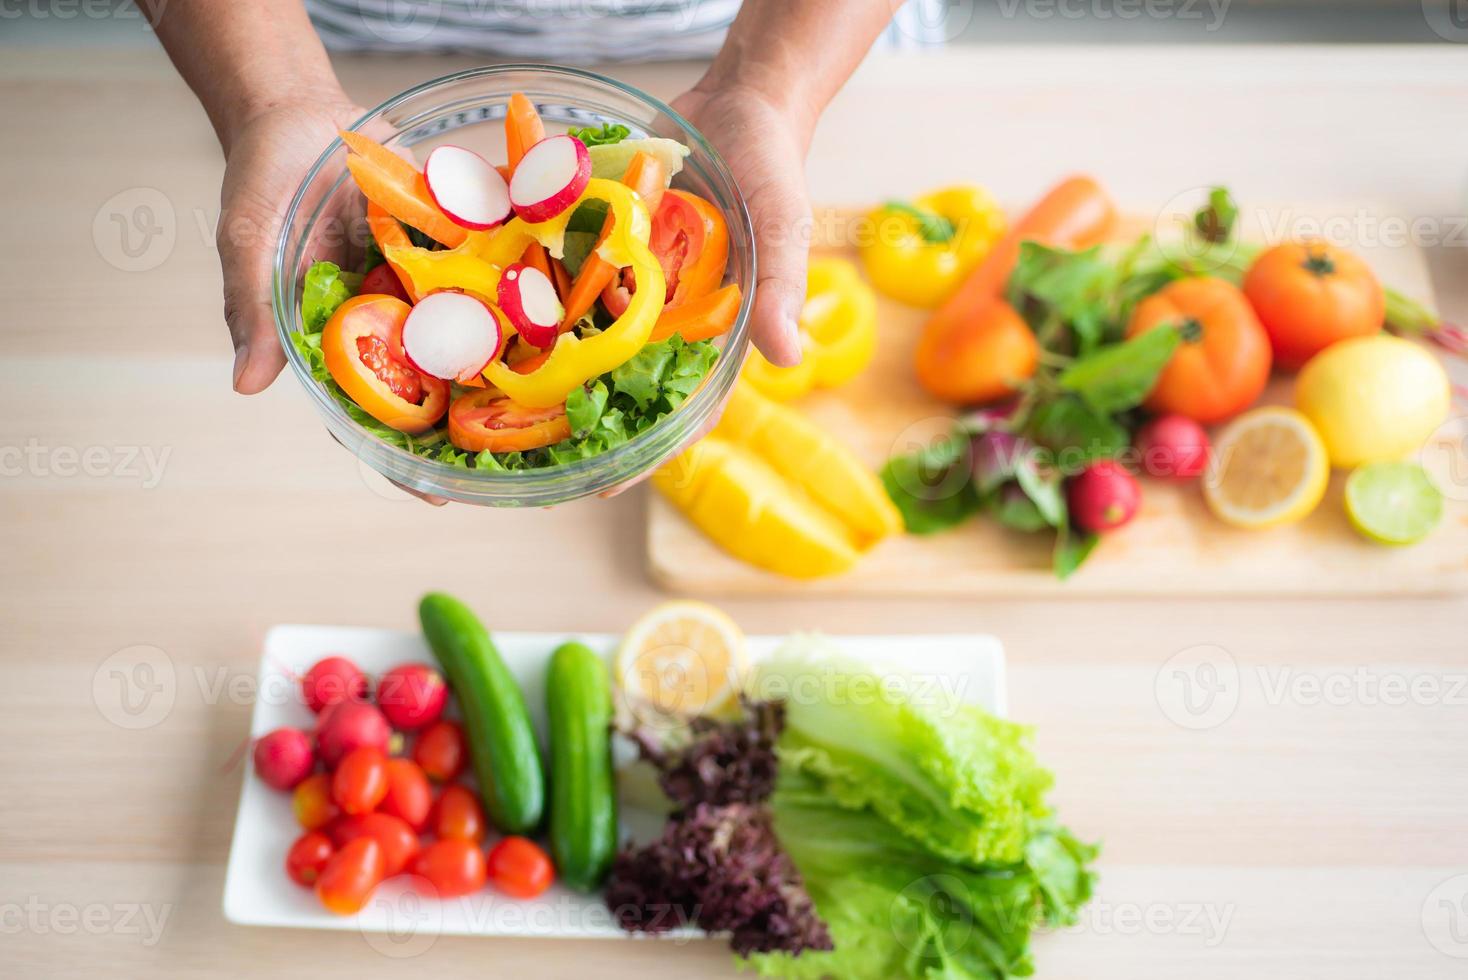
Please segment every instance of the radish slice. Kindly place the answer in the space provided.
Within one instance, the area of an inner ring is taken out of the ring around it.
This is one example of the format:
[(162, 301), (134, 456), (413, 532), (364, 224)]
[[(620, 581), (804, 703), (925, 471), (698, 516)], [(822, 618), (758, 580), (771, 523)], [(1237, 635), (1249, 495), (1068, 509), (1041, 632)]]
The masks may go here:
[(498, 170), (477, 154), (460, 146), (446, 145), (435, 148), (427, 157), (424, 167), (424, 179), (434, 203), (455, 224), (473, 230), (488, 230), (498, 225), (510, 215), (511, 209), (508, 186)]
[(524, 155), (515, 169), (509, 184), (509, 199), (517, 215), (527, 223), (540, 223), (554, 217), (569, 208), (583, 193), (591, 177), (591, 161), (586, 146), (578, 139), (568, 135), (555, 135), (537, 142)]
[(468, 381), (479, 375), (500, 349), (503, 335), (498, 318), (484, 302), (463, 293), (446, 291), (432, 293), (420, 300), (409, 313), (402, 327), (402, 343), (405, 355), (412, 366), (421, 373), (444, 380)]
[(557, 338), (559, 325), (564, 316), (564, 310), (551, 280), (537, 268), (519, 262), (504, 269), (498, 285), (498, 299), (500, 307), (526, 343), (539, 348), (548, 347)]

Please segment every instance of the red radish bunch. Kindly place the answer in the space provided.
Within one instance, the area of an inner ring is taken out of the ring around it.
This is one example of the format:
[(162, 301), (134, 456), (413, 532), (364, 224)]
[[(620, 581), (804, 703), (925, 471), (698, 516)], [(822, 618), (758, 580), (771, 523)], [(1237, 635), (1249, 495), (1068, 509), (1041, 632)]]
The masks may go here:
[(498, 317), (485, 303), (464, 293), (445, 291), (429, 294), (413, 307), (402, 326), (402, 341), (404, 352), (410, 364), (421, 373), (443, 380), (469, 381), (479, 375), (499, 351), (503, 340), (503, 333)]
[(362, 747), (373, 747), (384, 753), (388, 751), (392, 736), (392, 729), (381, 711), (374, 705), (352, 702), (343, 702), (331, 707), (319, 717), (316, 735), (318, 752), (328, 768), (333, 768), (352, 750)]
[(578, 138), (564, 134), (545, 138), (534, 144), (519, 161), (509, 182), (509, 200), (517, 216), (528, 223), (541, 223), (557, 216), (569, 208), (585, 191), (591, 176), (591, 159), (586, 147)]
[(425, 183), (435, 204), (455, 224), (473, 230), (488, 230), (502, 223), (511, 212), (509, 187), (499, 171), (478, 154), (460, 146), (446, 145), (434, 149), (426, 158), (423, 171)]
[(344, 700), (365, 701), (368, 693), (368, 678), (355, 664), (341, 656), (330, 656), (319, 661), (310, 668), (302, 678), (301, 685), (305, 703), (313, 713), (319, 714), (329, 706)]
[(1071, 520), (1079, 527), (1090, 532), (1103, 533), (1125, 525), (1134, 517), (1140, 505), (1141, 493), (1140, 486), (1134, 476), (1114, 460), (1104, 459), (1093, 463), (1070, 482), (1067, 498)]
[(253, 757), (255, 767), (262, 780), (276, 789), (291, 790), (310, 774), (314, 765), (314, 757), (310, 741), (303, 731), (293, 728), (279, 728), (260, 738), (254, 746)]
[(426, 664), (411, 663), (394, 668), (380, 678), (377, 690), (377, 703), (390, 723), (398, 729), (415, 731), (436, 722), (446, 704), (448, 689), (444, 676)]
[(561, 321), (565, 315), (564, 308), (550, 279), (540, 270), (522, 263), (516, 263), (504, 269), (497, 288), (497, 296), (500, 307), (525, 342), (537, 348), (546, 348), (556, 339)]
[(1186, 480), (1198, 477), (1205, 471), (1210, 451), (1210, 443), (1206, 432), (1197, 422), (1182, 415), (1170, 414), (1153, 419), (1139, 430), (1135, 442), (1142, 470), (1150, 476), (1168, 479)]

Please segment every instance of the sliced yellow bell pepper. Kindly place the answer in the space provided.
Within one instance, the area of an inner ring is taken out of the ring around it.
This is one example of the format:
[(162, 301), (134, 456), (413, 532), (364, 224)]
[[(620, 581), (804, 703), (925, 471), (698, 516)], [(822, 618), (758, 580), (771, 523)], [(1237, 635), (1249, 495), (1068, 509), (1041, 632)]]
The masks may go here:
[(433, 251), (413, 246), (389, 245), (383, 249), (384, 257), (392, 267), (408, 280), (405, 285), (412, 295), (421, 297), (438, 290), (455, 289), (468, 293), (487, 303), (495, 304), (500, 269), (478, 257), (466, 244), (453, 249)]
[(783, 401), (796, 399), (816, 387), (835, 387), (846, 383), (868, 367), (876, 350), (876, 297), (852, 263), (838, 258), (812, 259), (807, 272), (807, 295), (799, 320), (803, 358), (800, 364), (787, 368), (776, 367), (757, 352), (751, 354), (743, 372), (745, 378), (767, 396)]
[(654, 473), (653, 484), (703, 531), (730, 554), (770, 571), (801, 578), (838, 574), (852, 568), (863, 552), (902, 527), (901, 518), (874, 474), (834, 438), (793, 409), (774, 402), (742, 382), (737, 385), (713, 433)]
[[(559, 337), (544, 365), (529, 374), (519, 375), (501, 362), (492, 363), (484, 372), (485, 378), (515, 402), (532, 408), (547, 408), (560, 404), (574, 388), (630, 360), (646, 345), (663, 307), (666, 289), (662, 267), (647, 245), (651, 224), (647, 209), (636, 193), (618, 181), (593, 178), (582, 196), (608, 201), (615, 225), (596, 252), (616, 268), (631, 266), (638, 286), (625, 312), (603, 331), (583, 339), (567, 332)], [(555, 219), (535, 225), (513, 220), (485, 239), (471, 235), (466, 245), (482, 259), (501, 268), (514, 262), (532, 241), (539, 241), (557, 258), (562, 257), (565, 229), (575, 204)]]
[(988, 254), (1007, 229), (1003, 213), (986, 191), (975, 186), (957, 186), (930, 192), (909, 203), (893, 201), (872, 212), (859, 247), (867, 276), (879, 291), (905, 304), (934, 309), (949, 298), (968, 274)]

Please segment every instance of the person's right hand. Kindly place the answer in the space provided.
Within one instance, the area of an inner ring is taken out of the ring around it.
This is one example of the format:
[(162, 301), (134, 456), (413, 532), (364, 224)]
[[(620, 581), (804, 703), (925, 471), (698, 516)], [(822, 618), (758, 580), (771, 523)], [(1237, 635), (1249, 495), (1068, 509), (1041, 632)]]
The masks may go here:
[(284, 215), (306, 172), (341, 129), (347, 128), (365, 113), (343, 96), (337, 100), (282, 104), (258, 112), (231, 134), (226, 151), (226, 167), (221, 194), (221, 216), (216, 236), (223, 276), (224, 313), (235, 351), (232, 387), (241, 394), (254, 394), (268, 387), (286, 363), (274, 326), (271, 289), (273, 257), (280, 235), (284, 233)]

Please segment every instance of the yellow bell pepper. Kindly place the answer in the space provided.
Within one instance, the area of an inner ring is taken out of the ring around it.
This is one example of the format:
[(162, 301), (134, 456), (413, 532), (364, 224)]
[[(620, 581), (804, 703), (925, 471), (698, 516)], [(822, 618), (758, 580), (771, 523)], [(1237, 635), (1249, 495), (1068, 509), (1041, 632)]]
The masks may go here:
[(902, 528), (901, 518), (874, 474), (834, 438), (793, 409), (777, 403), (742, 382), (737, 384), (716, 429), (706, 438), (655, 472), (652, 484), (722, 548), (745, 562), (792, 577), (811, 578), (841, 573), (853, 567), (863, 552)]
[(853, 264), (838, 258), (812, 259), (807, 272), (807, 295), (799, 321), (803, 358), (800, 364), (786, 368), (776, 367), (757, 352), (751, 354), (742, 375), (766, 396), (782, 401), (796, 399), (816, 387), (835, 387), (850, 381), (870, 364), (876, 348), (876, 297)]
[(950, 297), (973, 268), (984, 259), (1006, 231), (1005, 216), (986, 191), (974, 186), (954, 186), (923, 195), (910, 202), (891, 202), (872, 212), (859, 249), (867, 275), (877, 290), (905, 304), (934, 309)]
[[(534, 408), (548, 408), (560, 404), (573, 389), (627, 362), (646, 345), (664, 305), (666, 287), (662, 267), (647, 245), (652, 221), (639, 196), (620, 182), (593, 178), (582, 197), (607, 200), (615, 221), (597, 253), (615, 268), (632, 267), (638, 287), (624, 313), (603, 331), (582, 339), (569, 332), (560, 336), (543, 365), (529, 374), (517, 374), (501, 362), (493, 362), (484, 372), (485, 379), (518, 404)], [(486, 261), (501, 268), (515, 262), (532, 241), (539, 241), (557, 258), (562, 257), (565, 229), (575, 205), (557, 218), (535, 225), (514, 220), (483, 240), (471, 234), (465, 245)]]
[(499, 360), (485, 368), (484, 378), (517, 403), (534, 409), (558, 406), (574, 388), (628, 361), (646, 345), (664, 305), (665, 284), (661, 265), (647, 246), (651, 225), (647, 209), (636, 194), (620, 182), (593, 178), (579, 200), (553, 219), (532, 225), (517, 218), (490, 232), (469, 232), (463, 244), (451, 250), (432, 251), (410, 246), (390, 246), (383, 251), (386, 258), (410, 278), (413, 295), (423, 296), (437, 289), (459, 289), (494, 305), (502, 269), (518, 261), (528, 245), (539, 241), (557, 258), (562, 258), (565, 230), (575, 207), (588, 198), (605, 199), (609, 204), (616, 224), (597, 252), (617, 268), (632, 266), (639, 287), (622, 316), (597, 335), (585, 338), (562, 334), (542, 366), (530, 374), (517, 374)]

